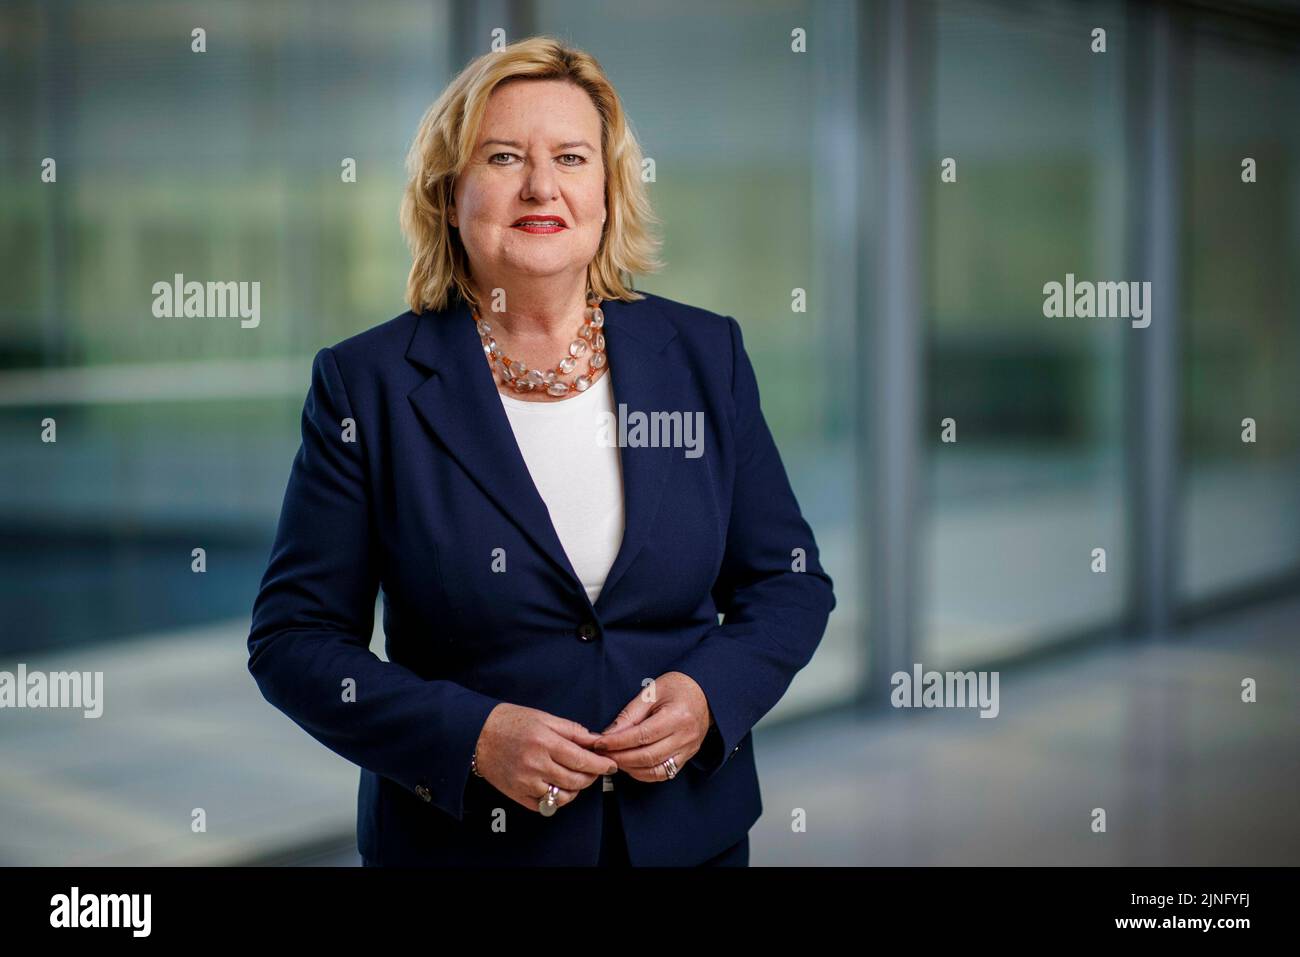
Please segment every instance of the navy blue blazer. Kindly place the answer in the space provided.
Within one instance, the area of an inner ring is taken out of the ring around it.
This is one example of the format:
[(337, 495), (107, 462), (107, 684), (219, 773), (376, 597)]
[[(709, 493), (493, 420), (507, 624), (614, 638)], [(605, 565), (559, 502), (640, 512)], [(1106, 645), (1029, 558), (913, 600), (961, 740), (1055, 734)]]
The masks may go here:
[[(624, 444), (620, 449), (627, 519), (621, 547), (594, 606), (568, 559), (513, 435), (469, 310), (459, 297), (443, 312), (406, 313), (316, 353), (302, 419), (302, 441), (291, 468), (275, 540), (252, 614), (248, 666), (265, 698), (326, 747), (361, 767), (357, 841), (362, 856), (379, 865), (595, 865), (604, 811), (600, 779), (550, 818), (526, 809), (469, 771), (473, 751), (488, 714), (500, 701), (536, 708), (602, 731), (649, 678), (680, 670), (700, 683), (716, 722), (702, 748), (674, 779), (650, 784), (618, 772), (615, 790), (632, 864), (643, 866), (696, 865), (741, 840), (763, 812), (750, 733), (813, 655), (836, 601), (761, 410), (758, 385), (736, 319), (643, 292), (643, 301), (603, 303), (613, 392), (628, 412), (703, 412), (703, 455), (681, 447)], [(378, 589), (382, 590), (387, 662), (369, 651)], [(497, 549), (505, 549), (505, 573), (492, 570)]]

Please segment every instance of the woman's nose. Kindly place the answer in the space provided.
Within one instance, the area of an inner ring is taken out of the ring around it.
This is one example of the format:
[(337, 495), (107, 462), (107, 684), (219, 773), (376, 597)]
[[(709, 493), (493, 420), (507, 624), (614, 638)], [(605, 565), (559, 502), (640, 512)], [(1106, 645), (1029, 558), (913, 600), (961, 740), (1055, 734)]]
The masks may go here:
[(539, 198), (545, 201), (556, 197), (555, 180), (555, 173), (548, 163), (542, 162), (530, 161), (526, 167), (524, 191), (524, 198)]

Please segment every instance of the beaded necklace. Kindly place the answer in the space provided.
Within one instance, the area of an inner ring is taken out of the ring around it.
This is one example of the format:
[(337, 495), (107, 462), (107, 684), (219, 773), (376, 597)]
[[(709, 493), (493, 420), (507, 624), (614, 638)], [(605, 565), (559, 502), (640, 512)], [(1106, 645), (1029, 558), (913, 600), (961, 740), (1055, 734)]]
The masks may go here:
[[(553, 396), (561, 397), (588, 389), (606, 365), (605, 337), (603, 332), (604, 318), (600, 305), (601, 300), (589, 289), (584, 321), (568, 350), (555, 366), (547, 370), (529, 369), (523, 362), (509, 359), (492, 335), (492, 326), (480, 317), (476, 309), (471, 310), (487, 359), (499, 378), (500, 383), (511, 386), (517, 392), (529, 392), (540, 389)], [(587, 372), (578, 375), (570, 382), (563, 381), (559, 376), (572, 374), (582, 356), (587, 356)]]

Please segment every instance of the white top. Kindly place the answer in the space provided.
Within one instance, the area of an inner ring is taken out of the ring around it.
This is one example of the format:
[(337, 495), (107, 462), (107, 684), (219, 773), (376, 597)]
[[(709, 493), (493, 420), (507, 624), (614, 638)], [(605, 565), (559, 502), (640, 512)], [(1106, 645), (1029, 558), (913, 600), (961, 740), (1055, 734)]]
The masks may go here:
[[(610, 368), (606, 370), (586, 392), (560, 400), (529, 402), (498, 392), (533, 481), (546, 505), (557, 534), (593, 605), (596, 601), (623, 539), (625, 517), (621, 462), (616, 443), (604, 448), (599, 441), (602, 412), (615, 413)], [(613, 775), (602, 775), (602, 791), (614, 791)]]
[(584, 393), (551, 401), (526, 401), (498, 392), (532, 478), (548, 510), (557, 535), (592, 604), (596, 602), (622, 541), (625, 519), (621, 464), (616, 443), (603, 448), (598, 440), (602, 423), (600, 412), (615, 413), (609, 368)]

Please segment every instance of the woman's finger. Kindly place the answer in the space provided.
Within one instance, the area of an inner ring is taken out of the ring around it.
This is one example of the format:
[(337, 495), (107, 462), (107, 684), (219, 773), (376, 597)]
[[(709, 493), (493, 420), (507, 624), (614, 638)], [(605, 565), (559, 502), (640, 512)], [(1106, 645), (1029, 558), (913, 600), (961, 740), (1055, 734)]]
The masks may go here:
[(590, 744), (597, 734), (576, 721), (556, 715), (552, 713), (538, 710), (538, 720), (548, 728), (568, 740)]
[(585, 772), (572, 770), (547, 756), (540, 776), (550, 784), (555, 784), (566, 790), (577, 792), (591, 784), (602, 772)]
[(552, 760), (559, 765), (571, 771), (594, 776), (615, 772), (619, 769), (612, 759), (591, 751), (559, 735), (548, 742), (549, 753)]
[[(679, 772), (686, 761), (682, 757), (692, 742), (688, 734), (674, 733), (649, 745), (619, 752), (618, 761), (620, 769), (628, 773), (635, 771), (652, 772), (666, 761), (670, 755), (675, 758)], [(666, 769), (660, 768), (661, 773), (658, 779), (666, 779)]]
[(680, 730), (685, 723), (685, 716), (678, 709), (661, 707), (640, 722), (610, 733), (601, 735), (599, 740), (593, 744), (593, 749), (598, 753), (631, 749), (648, 746)]
[[(670, 780), (667, 770), (664, 764), (666, 757), (662, 761), (650, 766), (627, 767), (622, 770), (636, 780), (649, 783), (658, 783)], [(675, 777), (682, 774), (688, 762), (697, 752), (683, 748), (671, 752), (677, 767)]]

